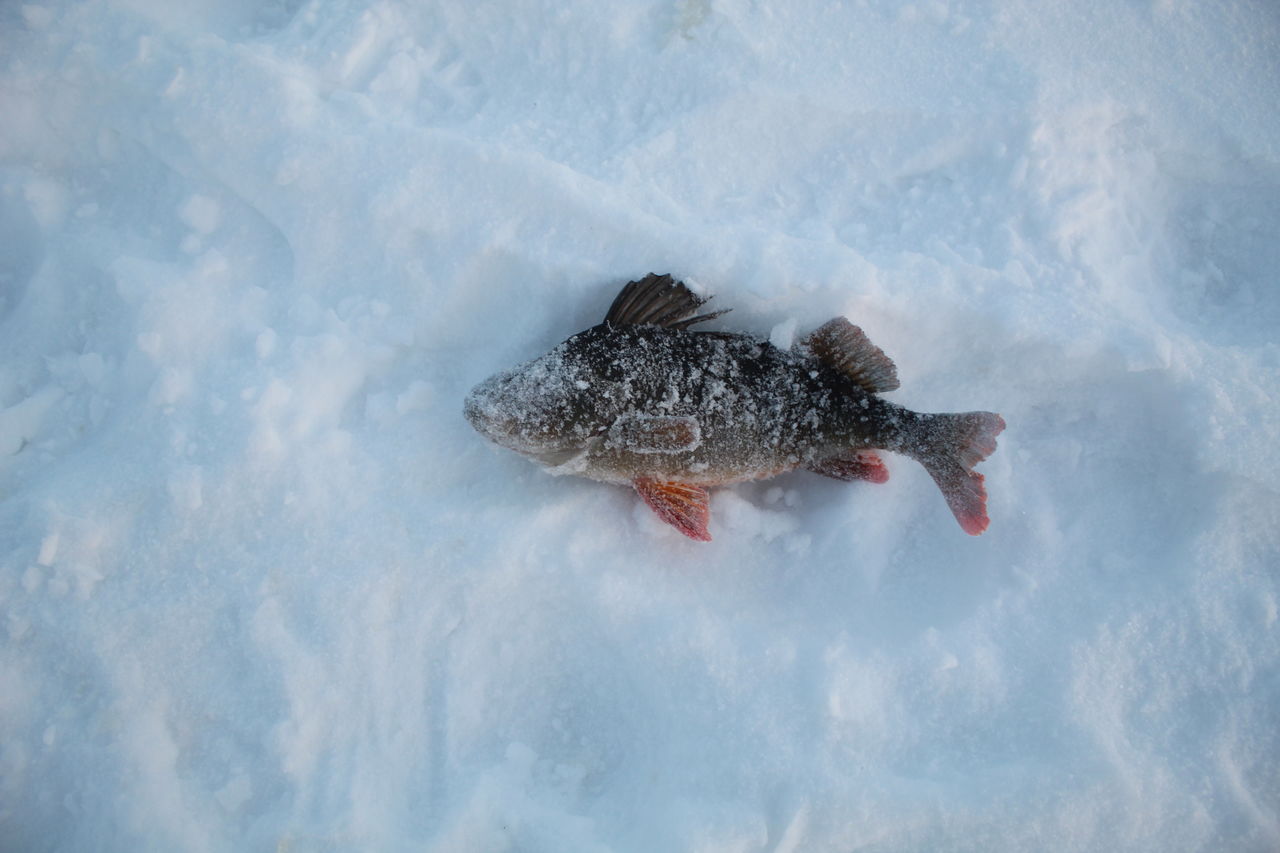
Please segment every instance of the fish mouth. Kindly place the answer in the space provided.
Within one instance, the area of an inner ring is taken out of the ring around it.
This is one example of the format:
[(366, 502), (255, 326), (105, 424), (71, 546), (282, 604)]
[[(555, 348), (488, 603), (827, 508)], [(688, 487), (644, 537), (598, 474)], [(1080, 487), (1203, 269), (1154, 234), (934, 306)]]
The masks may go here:
[(464, 405), (464, 415), (474, 429), (490, 441), (520, 452), (527, 452), (521, 433), (519, 419), (469, 398)]
[(511, 406), (505, 403), (502, 393), (506, 383), (504, 374), (498, 374), (474, 387), (464, 400), (463, 415), (476, 430), (487, 437), (507, 436), (515, 434), (518, 430), (519, 424)]
[(529, 456), (541, 464), (550, 468), (558, 468), (571, 462), (583, 453), (584, 447), (571, 447), (558, 449), (544, 450), (530, 453)]
[(492, 405), (486, 405), (482, 391), (482, 387), (477, 387), (464, 399), (463, 412), (464, 416), (475, 429), (483, 434), (488, 435), (501, 425), (501, 419)]

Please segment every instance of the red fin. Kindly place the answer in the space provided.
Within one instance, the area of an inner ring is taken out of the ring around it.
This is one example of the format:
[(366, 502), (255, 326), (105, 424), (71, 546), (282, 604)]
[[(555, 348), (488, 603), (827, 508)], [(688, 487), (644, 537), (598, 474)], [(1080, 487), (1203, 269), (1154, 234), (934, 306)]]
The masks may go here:
[(636, 478), (632, 483), (642, 498), (662, 520), (670, 524), (690, 538), (701, 541), (712, 540), (707, 528), (709, 518), (709, 494), (704, 487), (676, 482), (659, 481), (647, 478)]
[(843, 373), (867, 391), (873, 393), (893, 390), (900, 387), (894, 364), (882, 350), (871, 342), (862, 330), (843, 317), (836, 317), (821, 326), (805, 339), (804, 344), (818, 359)]
[(962, 414), (928, 415), (926, 421), (924, 441), (927, 448), (918, 454), (918, 458), (935, 480), (962, 529), (972, 535), (978, 535), (987, 529), (989, 522), (986, 509), (986, 494), (983, 476), (973, 471), (972, 467), (990, 455), (996, 449), (996, 437), (1006, 426), (1000, 415), (987, 412), (971, 412)]
[(807, 467), (810, 471), (839, 480), (846, 481), (864, 480), (874, 483), (885, 483), (889, 478), (889, 472), (882, 458), (872, 450), (859, 450), (848, 456), (833, 457), (816, 462)]

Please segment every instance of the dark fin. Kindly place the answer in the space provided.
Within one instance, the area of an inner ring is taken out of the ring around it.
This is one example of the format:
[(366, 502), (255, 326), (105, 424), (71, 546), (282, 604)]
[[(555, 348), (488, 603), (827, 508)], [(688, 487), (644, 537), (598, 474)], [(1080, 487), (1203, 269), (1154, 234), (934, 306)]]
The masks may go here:
[(844, 481), (864, 480), (877, 484), (886, 482), (889, 478), (889, 472), (882, 458), (872, 450), (857, 450), (850, 455), (833, 457), (810, 464), (808, 470), (825, 476)]
[(611, 326), (626, 325), (655, 325), (678, 329), (685, 329), (694, 324), (709, 320), (726, 313), (729, 309), (693, 316), (698, 307), (707, 301), (667, 274), (662, 275), (650, 274), (641, 279), (629, 282), (618, 294), (606, 315), (605, 322)]
[(877, 393), (893, 390), (900, 387), (895, 365), (878, 346), (871, 343), (863, 331), (843, 317), (835, 317), (810, 334), (803, 343), (819, 360), (842, 372), (867, 391)]
[(972, 471), (973, 466), (989, 456), (996, 448), (996, 436), (1006, 427), (1003, 419), (997, 414), (986, 412), (971, 413), (922, 415), (921, 434), (914, 454), (935, 480), (962, 529), (972, 535), (979, 535), (989, 526), (986, 508), (986, 493), (982, 475)]
[(700, 541), (712, 541), (707, 528), (709, 520), (709, 494), (704, 487), (676, 482), (659, 481), (648, 478), (636, 478), (633, 482), (635, 488), (645, 502), (660, 518), (690, 538)]
[(698, 422), (695, 418), (687, 416), (657, 416), (635, 414), (619, 418), (610, 428), (607, 434), (607, 446), (642, 453), (675, 453), (691, 451), (701, 443), (701, 434)]

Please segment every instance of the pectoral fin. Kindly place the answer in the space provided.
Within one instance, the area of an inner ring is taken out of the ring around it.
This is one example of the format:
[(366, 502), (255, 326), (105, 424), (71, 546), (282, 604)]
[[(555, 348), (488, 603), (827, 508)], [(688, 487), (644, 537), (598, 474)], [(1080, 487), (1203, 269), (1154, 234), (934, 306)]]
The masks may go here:
[(675, 482), (658, 481), (648, 478), (636, 478), (633, 482), (635, 488), (645, 502), (663, 520), (690, 538), (700, 541), (710, 541), (711, 537), (707, 529), (709, 518), (709, 495), (705, 487)]
[(610, 428), (607, 437), (607, 446), (639, 453), (677, 453), (691, 451), (701, 443), (701, 434), (699, 424), (695, 418), (686, 416), (662, 416), (634, 414), (619, 418)]

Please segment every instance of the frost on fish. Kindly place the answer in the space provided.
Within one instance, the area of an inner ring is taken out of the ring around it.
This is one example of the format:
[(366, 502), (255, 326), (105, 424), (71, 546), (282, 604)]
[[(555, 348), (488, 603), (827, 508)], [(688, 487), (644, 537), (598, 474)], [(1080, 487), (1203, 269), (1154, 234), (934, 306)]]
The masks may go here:
[(573, 336), (543, 356), (486, 380), (470, 392), (463, 411), (476, 429), (496, 443), (534, 459), (554, 473), (572, 473), (607, 482), (630, 483), (661, 518), (692, 538), (706, 540), (709, 509), (706, 487), (771, 476), (800, 467), (839, 479), (884, 483), (889, 473), (876, 448), (902, 453), (920, 461), (934, 478), (964, 531), (979, 534), (988, 526), (982, 477), (971, 469), (993, 451), (1004, 421), (992, 413), (919, 414), (884, 400), (877, 394), (899, 387), (894, 363), (846, 318), (834, 318), (788, 350), (747, 335), (689, 328), (726, 312), (696, 313), (706, 300), (669, 276), (650, 275), (623, 287), (602, 323)]

